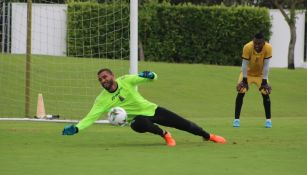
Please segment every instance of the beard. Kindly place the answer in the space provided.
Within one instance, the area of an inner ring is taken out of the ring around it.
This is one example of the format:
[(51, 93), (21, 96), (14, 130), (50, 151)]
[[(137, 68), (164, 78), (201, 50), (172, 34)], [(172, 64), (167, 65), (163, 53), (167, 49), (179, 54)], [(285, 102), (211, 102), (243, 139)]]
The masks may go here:
[(101, 84), (103, 88), (109, 91), (111, 90), (114, 83), (114, 82), (115, 81), (111, 80), (105, 83)]

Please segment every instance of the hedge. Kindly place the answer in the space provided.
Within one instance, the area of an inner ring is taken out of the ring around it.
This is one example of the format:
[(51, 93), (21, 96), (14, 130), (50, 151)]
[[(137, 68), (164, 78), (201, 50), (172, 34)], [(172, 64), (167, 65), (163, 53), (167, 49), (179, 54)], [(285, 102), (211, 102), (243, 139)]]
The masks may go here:
[(151, 13), (150, 15), (140, 15), (140, 34), (146, 60), (157, 61), (177, 62), (182, 63), (201, 63), (210, 64), (237, 65), (241, 64), (242, 46), (253, 38), (254, 35), (261, 30), (269, 40), (271, 24), (268, 9), (264, 8), (244, 7), (233, 7), (217, 6), (211, 7), (190, 5), (189, 4), (174, 6), (167, 4), (161, 4), (157, 5), (151, 5), (146, 7), (146, 12)]
[[(139, 39), (142, 43), (146, 60), (155, 61), (186, 63), (199, 63), (229, 65), (237, 65), (241, 64), (241, 58), (242, 46), (253, 38), (254, 34), (260, 31), (264, 33), (267, 39), (269, 39), (271, 26), (269, 12), (266, 8), (245, 7), (241, 6), (237, 7), (213, 6), (214, 7), (199, 6), (188, 4), (174, 6), (167, 3), (159, 4), (153, 4), (151, 3), (139, 8)], [(121, 58), (123, 54), (129, 54), (129, 41), (124, 39), (129, 37), (129, 4), (125, 4), (126, 7), (114, 14), (114, 9), (120, 9), (120, 5), (114, 3), (110, 4), (86, 3), (70, 3), (68, 6), (68, 55), (72, 56), (89, 57)], [(114, 31), (114, 27), (121, 25), (119, 30)], [(114, 23), (113, 18), (121, 19)], [(113, 52), (120, 49), (123, 52)], [(105, 35), (107, 32), (112, 35)], [(104, 41), (108, 41), (106, 45)]]

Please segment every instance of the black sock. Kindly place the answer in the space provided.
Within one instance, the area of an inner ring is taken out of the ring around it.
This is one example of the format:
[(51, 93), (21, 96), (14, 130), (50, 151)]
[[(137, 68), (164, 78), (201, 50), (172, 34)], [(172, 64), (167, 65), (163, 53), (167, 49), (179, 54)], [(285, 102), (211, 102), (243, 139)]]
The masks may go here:
[(264, 106), (266, 119), (271, 119), (271, 103), (269, 95), (266, 95), (262, 94), (263, 100), (263, 104)]
[(238, 93), (236, 98), (235, 107), (235, 119), (239, 119), (240, 117), (241, 109), (243, 102), (243, 98), (245, 94), (246, 93)]

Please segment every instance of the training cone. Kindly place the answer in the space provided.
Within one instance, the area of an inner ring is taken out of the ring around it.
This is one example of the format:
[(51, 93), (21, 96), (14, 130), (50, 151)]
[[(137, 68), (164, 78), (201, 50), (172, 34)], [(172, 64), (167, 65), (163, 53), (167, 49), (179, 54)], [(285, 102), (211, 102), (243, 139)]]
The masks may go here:
[(40, 92), (38, 95), (37, 108), (36, 117), (39, 118), (45, 118), (46, 116), (45, 109), (44, 105), (43, 96)]

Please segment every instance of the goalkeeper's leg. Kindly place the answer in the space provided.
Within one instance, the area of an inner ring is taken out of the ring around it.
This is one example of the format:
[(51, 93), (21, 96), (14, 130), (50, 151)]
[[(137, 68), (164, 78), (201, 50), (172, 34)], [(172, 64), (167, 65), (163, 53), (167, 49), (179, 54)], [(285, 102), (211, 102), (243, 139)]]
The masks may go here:
[(165, 131), (164, 131), (158, 126), (153, 123), (153, 122), (149, 119), (153, 117), (143, 116), (136, 116), (132, 122), (131, 121), (131, 125), (130, 125), (133, 130), (137, 132), (142, 133), (148, 132), (159, 135), (164, 138), (165, 141), (168, 146), (175, 146), (176, 144), (175, 140), (174, 140), (169, 132)]
[(186, 131), (195, 135), (203, 136), (204, 138), (208, 140), (210, 138), (210, 134), (205, 131), (200, 127), (194, 123), (185, 119), (174, 113), (164, 108), (160, 107), (159, 106), (156, 110), (154, 117), (150, 119), (153, 121), (153, 122), (164, 126), (171, 127), (181, 130)]
[(240, 127), (240, 117), (241, 109), (243, 104), (243, 100), (245, 93), (238, 93), (236, 98), (235, 105), (235, 119), (233, 121), (233, 127)]
[(164, 131), (158, 126), (153, 123), (156, 123), (165, 126), (172, 127), (181, 130), (186, 131), (195, 135), (202, 136), (205, 140), (209, 140), (215, 142), (221, 143), (225, 143), (226, 141), (223, 137), (217, 136), (213, 134), (210, 134), (194, 123), (185, 119), (174, 113), (166, 109), (159, 107), (155, 110), (155, 114), (153, 117), (143, 116), (136, 116), (130, 125), (133, 130), (140, 133), (148, 132), (159, 135), (164, 138), (168, 146), (174, 146), (176, 145), (175, 141), (171, 136), (169, 132), (165, 131)]
[(245, 95), (245, 93), (238, 93), (236, 98), (235, 105), (235, 119), (240, 119), (241, 108), (242, 108), (243, 103), (243, 99)]
[(263, 99), (263, 103), (265, 111), (266, 120), (265, 125), (266, 128), (272, 128), (271, 113), (271, 103), (269, 95), (267, 93), (266, 95), (262, 94)]
[(271, 103), (269, 95), (266, 95), (262, 94), (263, 99), (263, 103), (265, 111), (266, 119), (271, 119)]
[(204, 140), (209, 140), (215, 142), (222, 143), (226, 143), (226, 141), (223, 137), (208, 133), (202, 128), (196, 124), (186, 119), (185, 119), (178, 115), (164, 108), (160, 107), (158, 107), (155, 112), (155, 114), (153, 118), (150, 119), (155, 123), (165, 126), (172, 127), (181, 130), (191, 133), (195, 135), (202, 136)]

